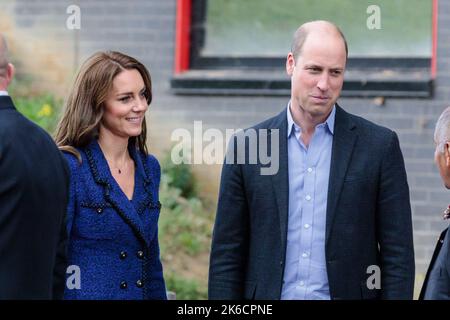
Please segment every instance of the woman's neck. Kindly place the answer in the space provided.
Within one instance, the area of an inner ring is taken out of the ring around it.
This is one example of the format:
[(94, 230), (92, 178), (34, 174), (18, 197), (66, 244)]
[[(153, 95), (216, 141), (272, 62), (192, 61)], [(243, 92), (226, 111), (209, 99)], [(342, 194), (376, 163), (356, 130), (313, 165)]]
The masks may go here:
[(122, 164), (126, 162), (130, 157), (128, 151), (128, 138), (120, 138), (104, 133), (100, 133), (98, 140), (99, 145), (103, 153), (108, 160), (112, 161), (116, 164)]

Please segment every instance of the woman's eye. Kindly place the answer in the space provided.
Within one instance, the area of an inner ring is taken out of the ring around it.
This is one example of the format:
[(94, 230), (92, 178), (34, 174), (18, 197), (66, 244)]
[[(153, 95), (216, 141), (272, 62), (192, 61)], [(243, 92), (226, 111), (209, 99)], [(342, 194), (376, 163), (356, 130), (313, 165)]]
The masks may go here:
[(127, 97), (120, 98), (119, 101), (124, 102), (128, 102), (130, 98), (129, 96), (125, 96)]

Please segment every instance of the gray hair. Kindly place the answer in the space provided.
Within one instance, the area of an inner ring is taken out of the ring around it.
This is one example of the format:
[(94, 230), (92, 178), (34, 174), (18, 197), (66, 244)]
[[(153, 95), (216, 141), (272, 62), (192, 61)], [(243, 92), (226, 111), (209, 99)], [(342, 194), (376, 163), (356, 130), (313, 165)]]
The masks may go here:
[(442, 153), (444, 153), (445, 148), (444, 147), (446, 142), (450, 141), (450, 107), (447, 107), (442, 113), (439, 118), (436, 124), (434, 135), (434, 139), (438, 147), (438, 150)]
[(0, 36), (0, 76), (3, 76), (5, 73), (6, 72), (9, 61), (8, 56), (8, 48), (7, 43), (5, 38), (1, 33)]

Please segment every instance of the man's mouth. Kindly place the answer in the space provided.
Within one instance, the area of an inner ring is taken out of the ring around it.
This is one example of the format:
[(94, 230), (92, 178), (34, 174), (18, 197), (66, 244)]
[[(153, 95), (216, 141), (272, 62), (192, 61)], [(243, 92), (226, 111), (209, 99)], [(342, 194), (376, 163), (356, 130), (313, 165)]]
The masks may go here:
[(330, 98), (326, 96), (312, 96), (312, 98), (317, 99), (323, 100), (327, 100)]
[(314, 103), (320, 104), (324, 104), (328, 102), (330, 98), (327, 96), (323, 96), (317, 95), (319, 96), (312, 95), (311, 98)]

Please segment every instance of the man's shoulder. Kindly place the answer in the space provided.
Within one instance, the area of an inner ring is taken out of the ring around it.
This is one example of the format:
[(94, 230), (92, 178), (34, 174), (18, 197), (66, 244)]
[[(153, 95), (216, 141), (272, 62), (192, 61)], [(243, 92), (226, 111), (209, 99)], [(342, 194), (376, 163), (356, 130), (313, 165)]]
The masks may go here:
[(6, 134), (9, 132), (13, 131), (20, 130), (23, 125), (24, 120), (26, 120), (17, 110), (13, 109), (0, 109), (0, 134)]
[(0, 135), (3, 139), (7, 140), (18, 141), (16, 140), (25, 135), (21, 134), (25, 132), (27, 137), (33, 137), (33, 141), (40, 143), (38, 144), (45, 143), (43, 144), (49, 143), (53, 144), (53, 140), (49, 134), (42, 128), (27, 118), (15, 109), (4, 109), (0, 111)]
[(348, 122), (356, 127), (358, 131), (359, 135), (365, 135), (377, 139), (383, 139), (393, 137), (391, 136), (395, 134), (393, 130), (373, 122), (360, 116), (353, 114), (341, 109), (344, 114), (344, 116), (348, 117)]

